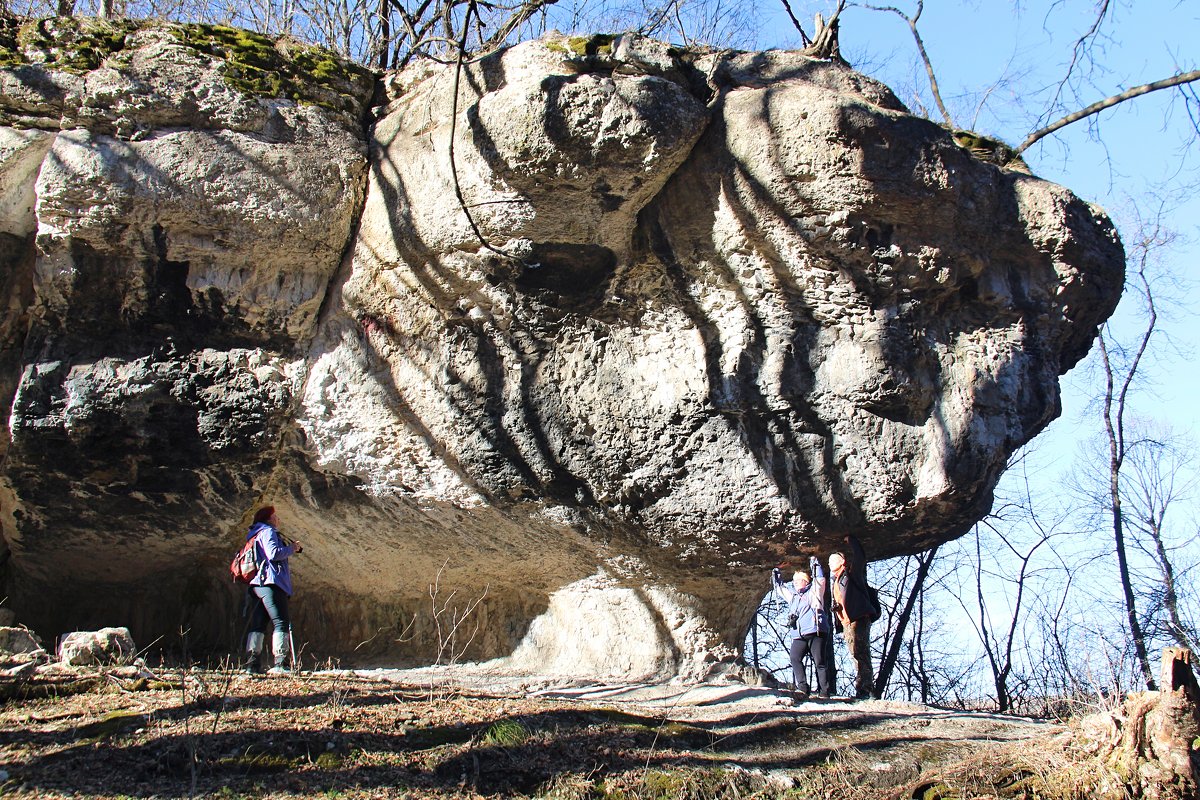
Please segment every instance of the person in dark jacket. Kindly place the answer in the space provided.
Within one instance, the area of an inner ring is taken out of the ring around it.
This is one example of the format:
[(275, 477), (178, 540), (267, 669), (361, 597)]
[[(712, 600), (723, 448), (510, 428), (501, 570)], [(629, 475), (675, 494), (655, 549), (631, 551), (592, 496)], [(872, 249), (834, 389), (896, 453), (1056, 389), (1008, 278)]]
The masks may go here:
[(830, 554), (829, 561), (832, 580), (833, 611), (837, 614), (845, 635), (847, 646), (856, 665), (855, 691), (857, 699), (866, 699), (872, 696), (874, 689), (874, 681), (870, 647), (870, 626), (874, 608), (867, 593), (867, 560), (862, 547), (856, 537), (849, 535), (844, 538), (847, 552)]
[(268, 619), (272, 626), (272, 645), (273, 665), (269, 673), (278, 674), (287, 673), (290, 626), (289, 601), (292, 591), (289, 558), (304, 549), (298, 541), (288, 545), (279, 533), (279, 522), (273, 506), (266, 506), (257, 510), (246, 540), (254, 539), (258, 553), (259, 571), (248, 587), (251, 616), (246, 645), (245, 670), (252, 673), (261, 672), (260, 655), (264, 645)]
[(811, 577), (803, 571), (795, 572), (790, 586), (784, 581), (779, 567), (773, 571), (774, 590), (780, 597), (788, 602), (789, 652), (793, 673), (796, 703), (809, 699), (810, 690), (804, 658), (809, 655), (813, 662), (819, 696), (828, 699), (831, 691), (825, 661), (825, 637), (829, 635), (829, 622), (824, 607), (826, 578), (822, 566), (815, 557), (810, 562)]

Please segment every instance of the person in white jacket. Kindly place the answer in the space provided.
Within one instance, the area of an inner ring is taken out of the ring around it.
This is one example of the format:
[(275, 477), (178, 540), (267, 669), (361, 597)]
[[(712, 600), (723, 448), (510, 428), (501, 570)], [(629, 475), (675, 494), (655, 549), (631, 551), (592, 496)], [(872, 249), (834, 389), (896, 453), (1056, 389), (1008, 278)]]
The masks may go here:
[(829, 634), (829, 619), (825, 609), (826, 576), (819, 560), (813, 556), (810, 560), (811, 575), (802, 571), (795, 572), (791, 584), (785, 582), (778, 567), (773, 570), (773, 583), (775, 592), (788, 603), (789, 652), (793, 673), (796, 703), (809, 699), (810, 689), (804, 658), (809, 655), (813, 662), (819, 697), (828, 699), (831, 693), (825, 661), (825, 639)]

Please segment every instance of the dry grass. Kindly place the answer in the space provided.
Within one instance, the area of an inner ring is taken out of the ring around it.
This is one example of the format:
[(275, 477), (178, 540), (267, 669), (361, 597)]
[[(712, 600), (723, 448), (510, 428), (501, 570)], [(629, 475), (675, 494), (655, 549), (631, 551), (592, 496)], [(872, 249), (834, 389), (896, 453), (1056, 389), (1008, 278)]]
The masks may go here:
[(644, 709), (461, 690), (431, 696), (426, 686), (407, 686), (337, 674), (254, 678), (216, 671), (176, 674), (172, 680), (135, 686), (103, 679), (76, 693), (56, 695), (50, 685), (37, 685), (28, 699), (12, 699), (0, 707), (0, 768), (9, 774), (3, 796), (51, 798), (342, 798), (544, 798), (554, 800), (800, 800), (807, 798), (1080, 798), (1097, 787), (1095, 764), (1068, 733), (1021, 737), (1008, 731), (1008, 742), (986, 740), (1004, 732), (969, 715), (903, 714), (884, 705), (846, 706), (802, 712), (784, 708), (687, 723)]

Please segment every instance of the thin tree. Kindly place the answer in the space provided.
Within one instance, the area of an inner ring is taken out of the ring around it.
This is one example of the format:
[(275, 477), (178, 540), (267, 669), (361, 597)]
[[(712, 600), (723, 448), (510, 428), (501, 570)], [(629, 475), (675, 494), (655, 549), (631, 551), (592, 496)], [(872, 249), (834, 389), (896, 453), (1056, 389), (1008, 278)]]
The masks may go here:
[(1156, 682), (1149, 658), (1145, 633), (1139, 616), (1129, 560), (1129, 543), (1126, 536), (1126, 516), (1123, 506), (1124, 490), (1122, 482), (1127, 460), (1137, 441), (1127, 435), (1130, 394), (1141, 377), (1141, 370), (1150, 344), (1158, 329), (1158, 316), (1154, 291), (1148, 275), (1150, 260), (1155, 252), (1170, 241), (1172, 236), (1161, 227), (1161, 213), (1143, 227), (1134, 243), (1134, 268), (1128, 288), (1136, 293), (1142, 301), (1143, 323), (1130, 348), (1120, 346), (1108, 324), (1102, 327), (1097, 340), (1104, 384), (1100, 407), (1108, 453), (1106, 505), (1114, 543), (1119, 578), (1124, 600), (1126, 623), (1130, 632), (1136, 660), (1147, 688), (1154, 691)]
[[(891, 607), (882, 648), (883, 654), (875, 680), (873, 693), (876, 698), (883, 697), (900, 655), (906, 632), (915, 607), (923, 595), (927, 578), (939, 548), (935, 547), (928, 551), (911, 557), (905, 560), (905, 574), (900, 583), (901, 591), (897, 592), (895, 600)], [(909, 567), (915, 567), (911, 585), (907, 580)], [(903, 608), (898, 607), (899, 599), (903, 594), (904, 600)], [(907, 591), (902, 590), (907, 584)]]
[(1185, 620), (1180, 601), (1181, 588), (1179, 574), (1168, 538), (1168, 513), (1176, 503), (1187, 496), (1195, 480), (1188, 463), (1187, 450), (1168, 433), (1158, 435), (1147, 435), (1140, 438), (1140, 445), (1129, 454), (1129, 499), (1127, 503), (1129, 524), (1139, 535), (1139, 544), (1156, 568), (1160, 589), (1152, 595), (1159, 597), (1167, 635), (1175, 644), (1196, 654), (1200, 651), (1195, 625)]
[[(1022, 620), (1022, 613), (1034, 554), (1056, 534), (1036, 526), (1038, 538), (1028, 550), (1020, 551), (1008, 533), (984, 521), (975, 527), (975, 552), (977, 560), (975, 574), (975, 598), (979, 618), (971, 619), (984, 649), (996, 696), (997, 710), (1004, 713), (1012, 709), (1014, 694), (1010, 683), (1015, 663), (1014, 652)], [(1011, 616), (1001, 635), (997, 636), (985, 599), (983, 559), (980, 530), (981, 525), (988, 527), (1020, 564), (1016, 576), (1011, 581), (1016, 591), (1012, 598)]]

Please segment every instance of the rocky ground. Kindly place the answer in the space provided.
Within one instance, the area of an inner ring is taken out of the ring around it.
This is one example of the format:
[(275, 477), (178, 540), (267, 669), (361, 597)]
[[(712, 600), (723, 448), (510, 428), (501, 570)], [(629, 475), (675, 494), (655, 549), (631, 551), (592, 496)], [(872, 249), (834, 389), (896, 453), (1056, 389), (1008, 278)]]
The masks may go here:
[(154, 671), (125, 668), (67, 670), (6, 680), (0, 718), (0, 794), (13, 797), (180, 798), (558, 797), (563, 798), (987, 797), (1080, 796), (1056, 775), (1049, 753), (1058, 752), (1067, 727), (1045, 722), (885, 702), (812, 701), (793, 707), (783, 692), (733, 683), (692, 686), (590, 685), (509, 679), (482, 689), (478, 675), (450, 670), (358, 673), (335, 671), (254, 678), (230, 671)]

